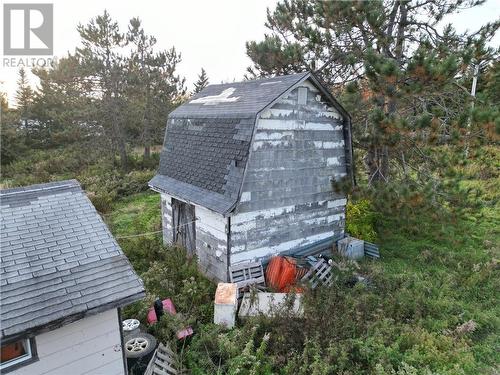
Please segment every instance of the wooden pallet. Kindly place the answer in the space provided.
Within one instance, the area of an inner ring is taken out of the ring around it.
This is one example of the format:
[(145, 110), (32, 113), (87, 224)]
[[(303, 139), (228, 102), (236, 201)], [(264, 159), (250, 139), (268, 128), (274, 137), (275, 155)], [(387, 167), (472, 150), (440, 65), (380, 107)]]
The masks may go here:
[(327, 263), (324, 259), (320, 258), (311, 268), (304, 276), (301, 281), (305, 282), (309, 282), (313, 289), (319, 285), (323, 285), (330, 286), (333, 281), (333, 270), (332, 266)]
[(176, 355), (169, 347), (160, 343), (146, 369), (143, 375), (176, 375), (180, 374), (175, 368), (175, 359)]
[(230, 266), (230, 279), (231, 283), (236, 283), (239, 291), (242, 292), (248, 287), (253, 285), (256, 286), (265, 286), (265, 278), (262, 264), (259, 260), (258, 262), (244, 262), (236, 264)]

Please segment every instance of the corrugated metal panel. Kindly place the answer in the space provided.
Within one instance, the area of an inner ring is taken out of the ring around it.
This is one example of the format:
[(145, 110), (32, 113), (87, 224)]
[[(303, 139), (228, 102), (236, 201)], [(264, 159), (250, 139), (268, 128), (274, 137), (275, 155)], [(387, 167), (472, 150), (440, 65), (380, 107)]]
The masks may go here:
[(380, 257), (379, 247), (375, 244), (368, 242), (365, 241), (364, 248), (364, 253), (367, 257), (375, 259), (379, 259)]

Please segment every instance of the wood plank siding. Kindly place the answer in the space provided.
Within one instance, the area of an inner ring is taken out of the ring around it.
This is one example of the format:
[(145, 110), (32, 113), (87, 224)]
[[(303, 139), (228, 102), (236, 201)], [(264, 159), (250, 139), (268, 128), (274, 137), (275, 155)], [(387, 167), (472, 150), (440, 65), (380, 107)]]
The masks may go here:
[[(195, 224), (196, 252), (201, 270), (209, 277), (215, 280), (227, 280), (227, 238), (226, 227), (228, 219), (199, 205), (195, 205)], [(162, 193), (161, 197), (163, 236), (164, 244), (173, 244), (172, 204), (172, 196)]]

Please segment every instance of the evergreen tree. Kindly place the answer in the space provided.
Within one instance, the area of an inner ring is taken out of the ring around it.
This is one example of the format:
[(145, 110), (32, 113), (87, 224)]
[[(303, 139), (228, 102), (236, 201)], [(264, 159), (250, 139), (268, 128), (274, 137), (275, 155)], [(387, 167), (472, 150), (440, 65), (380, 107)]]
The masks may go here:
[(205, 68), (201, 68), (201, 71), (199, 75), (198, 74), (198, 79), (196, 83), (195, 81), (194, 87), (195, 85), (194, 92), (194, 93), (198, 93), (209, 84), (209, 80), (205, 70), (203, 69)]
[(15, 95), (17, 111), (19, 115), (23, 125), (26, 130), (29, 130), (29, 126), (34, 96), (33, 91), (28, 81), (25, 69), (20, 67), (19, 72), (19, 77), (17, 82), (18, 88)]
[(0, 159), (1, 165), (7, 165), (12, 162), (23, 156), (26, 149), (24, 131), (20, 125), (20, 117), (18, 111), (9, 107), (6, 94), (0, 91)]
[(81, 143), (92, 138), (94, 148), (98, 142), (100, 130), (96, 128), (93, 112), (95, 108), (95, 100), (87, 94), (93, 90), (91, 82), (86, 80), (86, 74), (82, 74), (78, 59), (74, 56), (69, 55), (58, 60), (58, 64), (54, 68), (46, 69), (39, 68), (32, 71), (39, 79), (39, 88), (35, 96), (33, 107), (33, 116), (41, 123), (44, 130), (43, 135), (45, 147), (52, 147), (77, 142)]
[[(264, 76), (309, 70), (313, 71), (333, 89), (343, 90), (342, 102), (353, 116), (356, 146), (364, 151), (369, 184), (389, 181), (399, 175), (405, 178), (416, 175), (428, 180), (432, 174), (429, 168), (436, 167), (436, 161), (427, 145), (464, 137), (471, 100), (469, 92), (460, 88), (457, 77), (469, 78), (471, 74), (471, 63), (477, 56), (478, 47), (491, 37), (498, 27), (498, 23), (486, 25), (476, 32), (459, 34), (449, 24), (440, 32), (439, 24), (443, 18), (462, 9), (479, 5), (483, 0), (344, 1), (284, 0), (278, 3), (274, 12), (268, 12), (266, 26), (272, 31), (262, 42), (247, 42), (247, 53), (255, 65), (248, 70), (251, 75)], [(493, 57), (494, 51), (488, 49), (481, 57)]]
[(176, 74), (176, 68), (182, 57), (176, 52), (175, 48), (165, 51), (155, 52), (156, 39), (152, 36), (146, 34), (139, 19), (134, 18), (130, 21), (127, 39), (133, 46), (129, 61), (127, 73), (128, 87), (127, 95), (129, 102), (128, 109), (129, 117), (134, 120), (135, 128), (139, 131), (138, 137), (144, 147), (144, 157), (149, 159), (151, 147), (154, 142), (161, 142), (168, 113), (172, 110), (179, 97), (185, 94), (184, 84), (185, 80)]
[(126, 86), (126, 78), (125, 69), (127, 63), (121, 54), (121, 50), (126, 44), (125, 36), (120, 32), (118, 23), (112, 20), (108, 12), (104, 11), (103, 15), (95, 17), (86, 25), (79, 25), (77, 29), (81, 38), (82, 47), (77, 48), (76, 55), (82, 70), (82, 75), (90, 85), (88, 95), (95, 104), (94, 117), (90, 120), (101, 124), (105, 136), (112, 148), (118, 150), (122, 169), (126, 171), (128, 160), (126, 141), (126, 101), (124, 95), (124, 90)]

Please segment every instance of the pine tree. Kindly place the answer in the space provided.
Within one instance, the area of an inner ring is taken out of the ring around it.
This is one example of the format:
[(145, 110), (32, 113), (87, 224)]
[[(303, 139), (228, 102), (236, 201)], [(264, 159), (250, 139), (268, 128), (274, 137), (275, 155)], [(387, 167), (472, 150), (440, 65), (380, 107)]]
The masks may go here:
[(79, 25), (77, 29), (81, 38), (82, 47), (77, 49), (76, 56), (79, 60), (82, 72), (88, 82), (92, 82), (88, 92), (89, 97), (93, 98), (96, 107), (93, 120), (102, 125), (106, 137), (113, 149), (118, 149), (122, 170), (126, 170), (128, 165), (126, 130), (126, 101), (124, 97), (124, 89), (126, 85), (126, 79), (125, 70), (127, 62), (121, 54), (121, 50), (126, 44), (125, 36), (120, 32), (118, 23), (111, 18), (108, 12), (104, 11), (103, 15), (95, 17), (86, 25)]
[(29, 131), (29, 122), (33, 103), (34, 95), (33, 91), (30, 85), (24, 68), (19, 68), (19, 77), (17, 82), (18, 88), (15, 95), (17, 111), (19, 115), (25, 129)]
[(176, 73), (177, 65), (181, 62), (181, 57), (174, 48), (164, 51), (155, 52), (156, 39), (152, 36), (146, 34), (139, 19), (133, 18), (129, 24), (127, 39), (133, 46), (126, 74), (128, 85), (127, 96), (129, 104), (128, 109), (129, 118), (133, 119), (139, 133), (138, 137), (144, 147), (144, 157), (149, 158), (153, 142), (163, 139), (164, 127), (168, 113), (172, 110), (179, 97), (185, 94), (185, 80)]
[(78, 59), (70, 55), (59, 59), (57, 65), (50, 69), (37, 68), (32, 71), (39, 79), (38, 89), (34, 100), (32, 112), (37, 121), (41, 126), (44, 147), (52, 147), (77, 142), (83, 145), (84, 141), (93, 138), (93, 148), (97, 145), (96, 140), (104, 138), (97, 135), (102, 132), (92, 125), (94, 123), (95, 101), (90, 95), (93, 91), (91, 82), (86, 79), (88, 72), (83, 72)]
[[(471, 97), (467, 90), (461, 89), (457, 77), (471, 77), (471, 64), (480, 45), (491, 37), (498, 27), (498, 23), (485, 25), (476, 32), (459, 34), (450, 25), (440, 31), (438, 25), (444, 17), (465, 8), (481, 4), (483, 0), (344, 1), (284, 0), (278, 3), (274, 12), (269, 12), (266, 25), (271, 32), (262, 42), (247, 42), (247, 53), (254, 63), (248, 74), (255, 76), (264, 76), (309, 70), (313, 71), (332, 88), (342, 92), (342, 101), (352, 115), (356, 144), (363, 150), (369, 184), (389, 181), (399, 176), (404, 178), (416, 175), (428, 180), (432, 174), (429, 168), (436, 167), (434, 155), (425, 147), (433, 143), (464, 138)], [(494, 56), (490, 49), (486, 55)]]
[(196, 83), (195, 81), (194, 87), (195, 85), (194, 92), (194, 93), (198, 93), (202, 90), (209, 84), (209, 80), (205, 70), (203, 69), (205, 68), (201, 68), (201, 71), (199, 75), (198, 74), (198, 79)]

